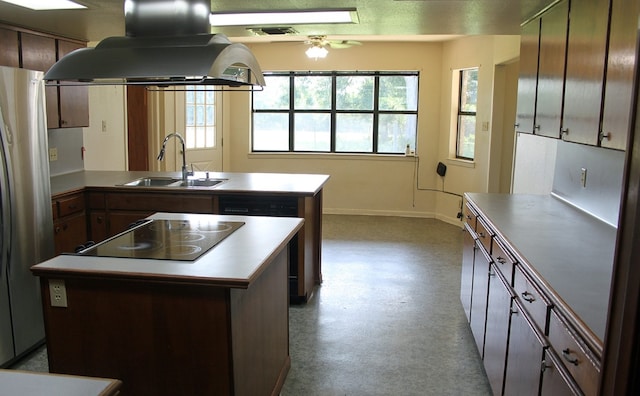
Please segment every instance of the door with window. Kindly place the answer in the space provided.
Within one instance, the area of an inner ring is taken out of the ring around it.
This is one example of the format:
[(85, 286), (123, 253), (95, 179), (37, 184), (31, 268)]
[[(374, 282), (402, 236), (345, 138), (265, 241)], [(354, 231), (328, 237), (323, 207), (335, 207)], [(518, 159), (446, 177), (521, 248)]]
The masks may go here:
[(188, 86), (183, 90), (177, 90), (153, 91), (150, 96), (151, 109), (152, 151), (151, 170), (170, 171), (180, 171), (182, 164), (182, 147), (178, 139), (172, 139), (166, 143), (165, 160), (159, 163), (155, 158), (166, 136), (174, 132), (179, 134), (185, 139), (186, 163), (190, 170), (193, 165), (193, 171), (222, 171), (223, 160), (222, 155), (222, 97), (221, 93), (205, 86)]

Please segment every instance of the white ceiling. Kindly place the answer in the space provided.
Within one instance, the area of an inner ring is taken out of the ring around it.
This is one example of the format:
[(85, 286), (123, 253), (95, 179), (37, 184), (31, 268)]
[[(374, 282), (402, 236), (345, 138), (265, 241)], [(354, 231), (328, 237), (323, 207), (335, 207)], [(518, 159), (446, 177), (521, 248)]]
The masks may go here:
[[(400, 39), (426, 40), (432, 35), (520, 35), (520, 24), (556, 0), (344, 0), (339, 2), (328, 0), (266, 0), (260, 1), (212, 0), (212, 11), (265, 10), (286, 10), (332, 8), (357, 8), (360, 23), (345, 25), (304, 25), (292, 26), (301, 36), (314, 35), (327, 35), (331, 38), (353, 38), (361, 40)], [(0, 1), (0, 20), (7, 23), (88, 41), (98, 41), (106, 37), (124, 35), (124, 23), (123, 0), (76, 0), (89, 8), (85, 10), (33, 11)], [(252, 34), (244, 26), (211, 30), (215, 33), (223, 33), (237, 41), (251, 40)], [(269, 36), (268, 40), (274, 40), (274, 36)]]

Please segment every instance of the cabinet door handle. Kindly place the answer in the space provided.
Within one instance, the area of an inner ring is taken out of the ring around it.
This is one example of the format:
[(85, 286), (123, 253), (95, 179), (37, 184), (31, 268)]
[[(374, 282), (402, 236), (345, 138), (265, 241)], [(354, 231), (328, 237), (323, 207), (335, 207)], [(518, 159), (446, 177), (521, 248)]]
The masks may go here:
[(548, 369), (554, 367), (550, 364), (548, 364), (546, 360), (543, 360), (541, 364), (541, 372), (545, 372), (547, 368)]
[(524, 291), (526, 292), (521, 293), (523, 299), (527, 302), (532, 303), (536, 300), (534, 295), (528, 292), (529, 291)]
[(562, 355), (565, 360), (570, 363), (576, 366), (579, 364), (579, 360), (578, 357), (572, 356), (569, 348), (565, 348), (567, 349), (562, 350)]
[(611, 140), (612, 136), (611, 132), (606, 132), (608, 133), (600, 133), (599, 137), (601, 142), (603, 139)]
[(102, 224), (103, 220), (104, 219), (100, 216), (99, 215), (96, 219), (96, 221), (98, 224)]
[(56, 234), (60, 232), (61, 230), (62, 229), (58, 226), (55, 227), (55, 232)]
[(539, 125), (535, 125), (534, 128), (536, 130), (540, 130), (541, 128), (541, 126)]

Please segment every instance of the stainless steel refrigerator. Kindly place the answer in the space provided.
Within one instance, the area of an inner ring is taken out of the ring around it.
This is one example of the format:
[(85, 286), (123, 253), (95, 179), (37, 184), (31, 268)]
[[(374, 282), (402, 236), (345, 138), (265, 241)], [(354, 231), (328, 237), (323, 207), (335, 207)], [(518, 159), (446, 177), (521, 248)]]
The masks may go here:
[(0, 66), (0, 275), (0, 367), (4, 366), (45, 339), (38, 279), (31, 274), (30, 267), (53, 256), (53, 225), (51, 204), (44, 88), (41, 72)]

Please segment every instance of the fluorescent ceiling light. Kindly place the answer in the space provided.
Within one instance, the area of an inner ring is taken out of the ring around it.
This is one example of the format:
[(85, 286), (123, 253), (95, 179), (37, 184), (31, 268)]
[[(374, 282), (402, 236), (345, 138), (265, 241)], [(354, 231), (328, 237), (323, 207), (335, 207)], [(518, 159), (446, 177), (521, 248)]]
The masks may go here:
[(358, 23), (357, 12), (355, 8), (349, 9), (286, 11), (245, 12), (229, 13), (212, 13), (210, 17), (210, 24), (213, 26), (248, 26), (252, 25), (307, 24), (353, 23)]
[(44, 10), (67, 9), (83, 9), (87, 8), (86, 6), (79, 4), (69, 0), (0, 0), (1, 1), (13, 4), (19, 6), (36, 10)]

